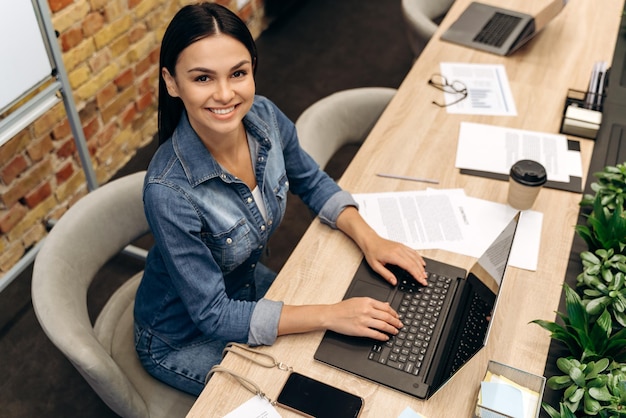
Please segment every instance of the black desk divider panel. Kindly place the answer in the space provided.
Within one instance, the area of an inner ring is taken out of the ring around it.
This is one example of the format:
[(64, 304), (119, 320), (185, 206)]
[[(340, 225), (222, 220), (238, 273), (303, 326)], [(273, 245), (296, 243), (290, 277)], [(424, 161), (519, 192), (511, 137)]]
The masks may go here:
[[(595, 141), (587, 179), (584, 188), (584, 194), (595, 194), (591, 189), (591, 184), (597, 180), (592, 173), (603, 171), (604, 167), (626, 162), (626, 16), (623, 16), (620, 26), (610, 70), (609, 82), (603, 107), (602, 122)], [(576, 278), (582, 271), (582, 263), (579, 256), (581, 252), (588, 250), (586, 242), (576, 234), (571, 249), (564, 282), (574, 288), (576, 287)], [(547, 361), (544, 371), (545, 378), (561, 374), (556, 365), (557, 359), (568, 355), (567, 349), (561, 344), (552, 340), (550, 346)], [(546, 386), (543, 401), (548, 403), (557, 409), (561, 396), (562, 391), (554, 391)], [(579, 212), (577, 224), (583, 224), (587, 223), (582, 208)], [(557, 311), (566, 313), (564, 296), (563, 293)], [(542, 410), (541, 417), (549, 416)], [(558, 317), (557, 322), (562, 323)]]

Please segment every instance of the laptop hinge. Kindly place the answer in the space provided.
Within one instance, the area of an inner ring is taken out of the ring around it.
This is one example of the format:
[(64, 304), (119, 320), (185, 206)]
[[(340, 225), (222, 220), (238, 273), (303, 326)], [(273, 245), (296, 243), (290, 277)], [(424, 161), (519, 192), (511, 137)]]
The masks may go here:
[(467, 302), (469, 295), (468, 288), (468, 284), (465, 278), (457, 278), (457, 285), (449, 306), (446, 307), (447, 317), (440, 332), (439, 336), (433, 336), (432, 341), (440, 341), (432, 352), (433, 356), (432, 361), (428, 361), (428, 370), (426, 370), (425, 381), (431, 388), (432, 393), (442, 381), (441, 375), (446, 367), (445, 360), (449, 357), (452, 344), (455, 339), (455, 330), (459, 331), (458, 322), (463, 315), (464, 309), (459, 309)]

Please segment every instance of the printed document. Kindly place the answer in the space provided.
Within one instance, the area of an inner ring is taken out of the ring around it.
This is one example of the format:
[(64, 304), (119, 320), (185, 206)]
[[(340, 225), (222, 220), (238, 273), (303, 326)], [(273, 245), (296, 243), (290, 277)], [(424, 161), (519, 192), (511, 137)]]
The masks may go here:
[(582, 164), (579, 152), (573, 152), (568, 150), (567, 138), (563, 135), (500, 127), (490, 125), (462, 122), (460, 126), (455, 167), (462, 169), (467, 169), (508, 175), (513, 164), (521, 159), (529, 159), (539, 162), (545, 167), (548, 180), (560, 182), (570, 182), (570, 176), (582, 177)]
[[(448, 113), (484, 115), (513, 116), (517, 115), (515, 103), (513, 98), (505, 68), (503, 65), (456, 63), (441, 62), (440, 67), (441, 74), (451, 83), (455, 81), (463, 83), (467, 88), (468, 94), (467, 98), (447, 107)], [(452, 103), (459, 98), (457, 94), (444, 93), (445, 103)]]
[[(371, 193), (353, 195), (359, 206), (359, 211), (368, 224), (381, 236), (404, 244), (416, 250), (427, 249), (441, 249), (478, 258), (491, 244), (517, 212), (511, 206), (466, 196), (462, 189), (429, 189), (420, 191)], [(537, 267), (543, 215), (539, 212), (529, 210), (522, 212), (508, 265), (534, 271)]]

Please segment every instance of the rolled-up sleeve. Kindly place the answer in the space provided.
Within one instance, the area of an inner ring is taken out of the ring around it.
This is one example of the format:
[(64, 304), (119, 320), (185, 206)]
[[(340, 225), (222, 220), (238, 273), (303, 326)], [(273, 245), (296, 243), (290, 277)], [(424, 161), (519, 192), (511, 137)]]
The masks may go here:
[(273, 301), (263, 298), (258, 301), (252, 314), (250, 324), (248, 344), (253, 345), (272, 345), (276, 340), (278, 332), (278, 325), (283, 306), (283, 302), (277, 301)]
[(334, 194), (323, 206), (318, 216), (322, 222), (337, 230), (336, 221), (341, 212), (348, 206), (355, 206), (358, 210), (358, 205), (351, 194), (348, 192), (343, 190)]

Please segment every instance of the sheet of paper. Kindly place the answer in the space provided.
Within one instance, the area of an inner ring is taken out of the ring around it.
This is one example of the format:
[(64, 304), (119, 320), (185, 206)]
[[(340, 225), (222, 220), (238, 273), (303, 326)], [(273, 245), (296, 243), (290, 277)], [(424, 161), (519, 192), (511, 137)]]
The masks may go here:
[[(466, 196), (462, 189), (430, 189), (419, 191), (355, 194), (354, 198), (359, 203), (359, 211), (366, 221), (379, 235), (402, 243), (414, 249), (441, 249), (478, 258), (486, 250), (517, 212), (510, 206)], [(524, 211), (521, 215), (508, 265), (533, 271), (537, 269), (543, 214), (535, 211)]]
[[(506, 204), (501, 204), (467, 196), (463, 208), (468, 224), (468, 239), (461, 243), (449, 242), (437, 248), (478, 258), (491, 244), (518, 211)], [(541, 212), (529, 210), (522, 212), (520, 218), (508, 264), (515, 267), (533, 271), (537, 269), (543, 217)]]
[[(517, 115), (515, 104), (504, 65), (496, 65), (441, 62), (440, 67), (441, 74), (450, 82), (460, 81), (467, 87), (468, 95), (466, 99), (447, 107), (448, 113), (492, 115), (513, 116)], [(458, 95), (443, 93), (446, 104), (458, 100)]]
[(510, 167), (516, 162), (523, 159), (530, 159), (539, 162), (545, 167), (548, 179), (552, 181), (570, 182), (570, 175), (580, 175), (582, 171), (582, 165), (579, 152), (578, 159), (568, 151), (567, 138), (563, 135), (516, 129), (466, 122), (462, 122), (460, 126), (455, 167), (463, 169), (468, 169), (509, 175)]
[(524, 418), (524, 414), (522, 392), (518, 389), (505, 383), (489, 382), (482, 381), (481, 384), (481, 389), (482, 405), (488, 408), (515, 418)]
[(536, 416), (536, 413), (539, 406), (539, 396), (538, 392), (537, 392), (518, 384), (511, 380), (505, 377), (500, 375), (492, 374), (490, 378), (484, 380), (486, 381), (510, 385), (511, 386), (516, 388), (521, 391), (522, 396), (523, 412), (523, 417), (528, 418), (532, 418)]
[(398, 417), (399, 418), (427, 418), (421, 414), (420, 414), (409, 407), (406, 407)]
[(440, 248), (451, 243), (456, 243), (459, 247), (463, 246), (469, 231), (469, 226), (464, 218), (463, 210), (465, 195), (462, 189), (440, 191), (433, 188), (426, 191), (361, 194), (353, 195), (360, 206), (359, 210), (368, 223), (382, 236), (395, 241), (401, 242), (415, 249)]
[(226, 418), (281, 418), (281, 417), (277, 410), (265, 399), (258, 396), (253, 396), (253, 397), (223, 417)]

